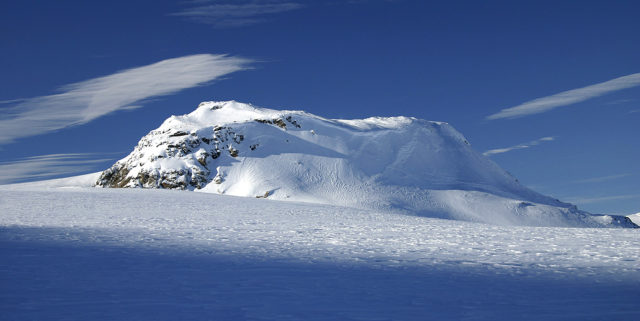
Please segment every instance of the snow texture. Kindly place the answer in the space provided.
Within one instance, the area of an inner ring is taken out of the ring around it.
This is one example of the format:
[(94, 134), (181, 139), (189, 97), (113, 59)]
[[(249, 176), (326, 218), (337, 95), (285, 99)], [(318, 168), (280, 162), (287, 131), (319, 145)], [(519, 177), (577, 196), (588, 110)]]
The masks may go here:
[(640, 225), (640, 213), (635, 213), (637, 214), (628, 215), (628, 217), (631, 221), (637, 225)]
[(449, 124), (406, 117), (375, 117), (358, 120), (330, 120), (301, 111), (272, 110), (232, 101), (222, 102), (203, 102), (190, 114), (170, 117), (158, 128), (142, 138), (132, 153), (102, 173), (96, 185), (104, 187), (135, 187), (192, 190), (209, 193), (345, 206), (354, 208), (504, 225), (607, 227), (616, 226), (635, 227), (627, 217), (610, 215), (592, 215), (571, 205), (537, 193), (519, 184), (517, 180), (486, 157), (472, 149), (468, 141)]
[(637, 229), (621, 229), (503, 226), (448, 220), (345, 207), (158, 189), (100, 189), (76, 186), (92, 184), (99, 173), (67, 180), (0, 186), (0, 320), (424, 320), (531, 320), (550, 319), (573, 320), (640, 320), (640, 236)]

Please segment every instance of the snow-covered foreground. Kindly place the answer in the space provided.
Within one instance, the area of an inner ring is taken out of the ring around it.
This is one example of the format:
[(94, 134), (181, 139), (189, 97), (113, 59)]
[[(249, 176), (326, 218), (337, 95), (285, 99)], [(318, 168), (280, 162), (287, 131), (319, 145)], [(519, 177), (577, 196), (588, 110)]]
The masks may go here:
[(636, 229), (614, 229), (505, 227), (329, 206), (166, 190), (28, 187), (0, 186), (0, 319), (5, 320), (311, 320), (368, 320), (489, 319), (640, 320), (640, 232)]

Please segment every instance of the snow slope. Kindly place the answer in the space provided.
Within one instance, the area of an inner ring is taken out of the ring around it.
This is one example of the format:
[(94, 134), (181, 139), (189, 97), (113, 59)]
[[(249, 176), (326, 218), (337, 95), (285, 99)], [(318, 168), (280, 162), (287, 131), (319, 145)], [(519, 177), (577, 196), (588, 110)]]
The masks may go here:
[(335, 206), (166, 190), (73, 188), (62, 182), (0, 186), (0, 320), (524, 320), (640, 320), (640, 235), (637, 229), (605, 229), (541, 227), (509, 227), (438, 219)]
[(204, 102), (190, 114), (170, 117), (158, 128), (142, 138), (132, 153), (102, 173), (96, 185), (106, 187), (135, 187), (194, 190), (209, 193), (337, 205), (363, 209), (391, 211), (424, 216), (507, 225), (560, 226), (634, 226), (628, 218), (620, 216), (594, 216), (561, 202), (528, 189), (490, 160), (472, 149), (467, 140), (447, 123), (427, 121), (408, 117), (370, 118), (359, 120), (330, 120), (300, 111), (282, 111), (260, 108), (233, 101), (223, 102)]
[(640, 225), (640, 213), (635, 213), (637, 214), (628, 215), (627, 217), (633, 222), (637, 225)]

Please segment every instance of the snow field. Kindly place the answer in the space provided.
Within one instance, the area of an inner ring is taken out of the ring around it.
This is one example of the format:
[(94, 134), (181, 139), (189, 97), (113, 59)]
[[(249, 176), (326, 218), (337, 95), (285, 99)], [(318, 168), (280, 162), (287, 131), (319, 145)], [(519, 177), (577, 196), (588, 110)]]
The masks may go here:
[(631, 320), (640, 317), (640, 235), (636, 229), (607, 229), (536, 227), (506, 227), (323, 205), (164, 190), (31, 187), (0, 186), (0, 271), (0, 319), (79, 319), (160, 320), (191, 319), (233, 320), (355, 320), (496, 319)]

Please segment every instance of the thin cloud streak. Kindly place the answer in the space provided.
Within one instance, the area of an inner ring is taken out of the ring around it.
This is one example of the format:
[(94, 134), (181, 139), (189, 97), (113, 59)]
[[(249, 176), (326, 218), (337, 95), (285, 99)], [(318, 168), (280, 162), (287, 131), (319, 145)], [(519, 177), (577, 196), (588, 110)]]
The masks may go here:
[(217, 28), (230, 28), (251, 25), (267, 21), (266, 16), (299, 9), (303, 7), (300, 3), (285, 1), (240, 1), (220, 3), (220, 1), (215, 1), (213, 4), (203, 5), (190, 8), (170, 15), (187, 17), (196, 22), (209, 24)]
[(106, 154), (82, 153), (70, 153), (68, 154), (52, 154), (29, 157), (10, 162), (6, 162), (0, 163), (0, 184), (9, 184), (19, 182), (38, 180), (53, 178), (57, 176), (68, 176), (77, 175), (97, 170), (96, 165), (109, 161), (113, 161), (114, 157), (106, 158), (116, 153)]
[(593, 198), (586, 197), (570, 198), (566, 198), (567, 201), (571, 203), (575, 203), (579, 205), (582, 204), (587, 204), (604, 202), (618, 200), (631, 199), (640, 198), (640, 194), (625, 194), (623, 195), (617, 195), (598, 197), (591, 197)]
[(145, 99), (172, 94), (181, 90), (201, 85), (230, 73), (246, 69), (252, 61), (246, 59), (222, 55), (200, 54), (164, 60), (150, 65), (125, 70), (106, 76), (71, 84), (63, 87), (61, 93), (27, 99), (13, 106), (3, 108), (0, 117), (0, 144), (7, 144), (18, 138), (41, 134), (80, 124), (84, 124), (104, 115), (120, 110), (138, 108)]
[(549, 96), (540, 98), (526, 102), (517, 106), (504, 109), (499, 112), (486, 117), (488, 120), (492, 120), (506, 118), (516, 118), (548, 111), (560, 107), (573, 104), (620, 90), (640, 86), (640, 73), (635, 73), (629, 75), (617, 78), (604, 82), (584, 87), (563, 92)]
[(555, 139), (555, 137), (554, 137), (548, 136), (550, 137), (543, 137), (539, 139), (526, 143), (515, 145), (510, 147), (494, 149), (489, 150), (484, 152), (483, 155), (488, 156), (496, 154), (505, 153), (514, 150), (530, 148), (530, 147), (538, 145), (543, 142), (556, 140)]
[(1, 100), (0, 103), (1, 104), (7, 104), (21, 102), (27, 99), (21, 98), (18, 99), (5, 100)]
[(606, 105), (618, 105), (627, 104), (627, 103), (635, 101), (634, 99), (620, 99), (606, 103)]
[(630, 173), (625, 173), (623, 174), (613, 175), (598, 177), (586, 179), (578, 180), (573, 181), (573, 183), (597, 183), (627, 177), (633, 175)]

